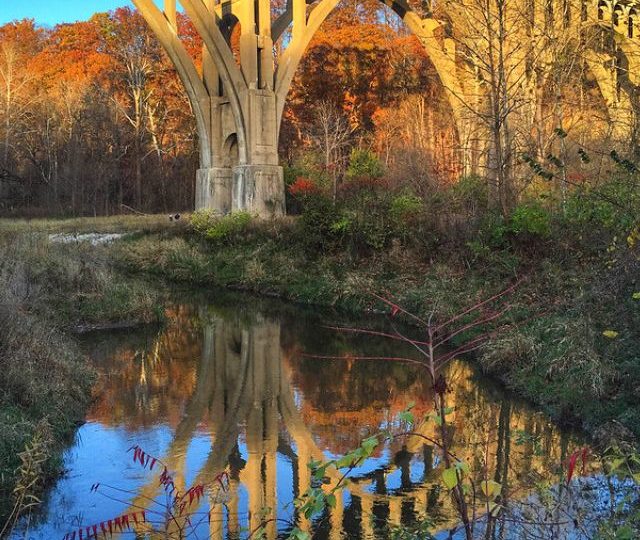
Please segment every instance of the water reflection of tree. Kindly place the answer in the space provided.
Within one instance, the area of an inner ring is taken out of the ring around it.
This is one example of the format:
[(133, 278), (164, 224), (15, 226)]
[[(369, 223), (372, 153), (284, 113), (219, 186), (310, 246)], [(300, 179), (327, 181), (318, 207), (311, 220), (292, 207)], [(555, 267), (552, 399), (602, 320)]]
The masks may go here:
[(195, 386), (201, 353), (201, 336), (194, 324), (193, 314), (185, 306), (178, 306), (169, 313), (173, 323), (159, 333), (147, 329), (137, 333), (117, 333), (85, 344), (90, 354), (102, 368), (97, 393), (98, 398), (89, 414), (89, 420), (96, 420), (106, 424), (124, 425), (130, 429), (152, 426), (162, 420), (175, 428), (181, 416), (181, 406), (186, 396), (192, 394)]
[[(194, 481), (208, 483), (222, 470), (230, 471), (234, 488), (243, 483), (249, 491), (250, 525), (257, 525), (262, 507), (270, 507), (274, 518), (278, 509), (275, 462), (278, 452), (290, 462), (294, 481), (292, 497), (301, 494), (311, 482), (306, 465), (311, 458), (322, 459), (324, 450), (339, 455), (355, 447), (365, 434), (388, 426), (409, 401), (415, 401), (418, 414), (431, 408), (431, 385), (414, 366), (351, 361), (327, 362), (302, 357), (302, 351), (334, 354), (337, 348), (347, 359), (367, 353), (384, 356), (388, 351), (367, 341), (339, 338), (337, 344), (331, 332), (317, 329), (306, 342), (304, 331), (297, 342), (291, 334), (296, 325), (255, 314), (227, 312), (224, 316), (202, 309), (198, 318), (188, 308), (178, 308), (171, 325), (155, 337), (140, 335), (117, 347), (107, 362), (108, 345), (98, 346), (106, 374), (92, 418), (106, 424), (124, 424), (132, 429), (161, 422), (171, 424), (175, 434), (164, 459), (184, 482), (188, 446), (197, 429), (211, 434), (211, 447), (205, 463)], [(454, 433), (452, 451), (470, 464), (480, 480), (485, 474), (504, 485), (505, 493), (519, 495), (522, 484), (531, 479), (552, 478), (566, 451), (567, 438), (522, 404), (511, 402), (494, 389), (482, 386), (469, 365), (456, 361), (447, 368), (448, 404), (457, 408), (449, 418)], [(385, 450), (388, 459), (369, 474), (356, 475), (347, 507), (332, 511), (316, 526), (318, 537), (333, 537), (343, 529), (355, 537), (373, 534), (384, 537), (385, 523), (408, 522), (434, 516), (449, 524), (456, 518), (449, 499), (441, 487), (440, 468), (434, 448), (417, 438), (396, 442)], [(237, 496), (228, 503), (229, 532), (237, 531), (247, 509), (239, 508)], [(158, 486), (152, 481), (140, 491), (140, 496), (157, 496)], [(522, 444), (514, 444), (514, 433), (521, 431), (534, 434)], [(412, 467), (418, 462), (425, 468), (421, 477), (412, 476)], [(417, 428), (433, 438), (433, 424)], [(275, 538), (277, 526), (272, 521), (267, 537)], [(297, 515), (298, 523), (310, 529), (315, 526)], [(222, 519), (223, 513), (219, 505), (211, 510)], [(390, 483), (390, 475), (397, 470), (399, 479)]]

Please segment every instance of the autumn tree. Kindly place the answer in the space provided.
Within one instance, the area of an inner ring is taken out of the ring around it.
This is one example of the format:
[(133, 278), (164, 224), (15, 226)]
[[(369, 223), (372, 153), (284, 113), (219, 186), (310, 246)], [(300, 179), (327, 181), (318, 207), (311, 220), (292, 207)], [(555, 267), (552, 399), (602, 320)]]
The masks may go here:
[(348, 153), (348, 148), (353, 130), (349, 125), (347, 118), (343, 112), (330, 102), (324, 101), (317, 107), (315, 121), (311, 129), (310, 138), (313, 144), (320, 152), (323, 157), (325, 171), (331, 179), (333, 199), (337, 196), (338, 183), (343, 173)]
[(34, 21), (29, 19), (8, 24), (0, 28), (0, 111), (2, 135), (0, 139), (2, 147), (0, 157), (3, 174), (0, 179), (7, 181), (21, 181), (19, 169), (19, 139), (27, 132), (31, 108), (38, 99), (38, 90), (35, 76), (30, 65), (30, 60), (41, 48), (45, 35), (44, 31), (36, 27)]

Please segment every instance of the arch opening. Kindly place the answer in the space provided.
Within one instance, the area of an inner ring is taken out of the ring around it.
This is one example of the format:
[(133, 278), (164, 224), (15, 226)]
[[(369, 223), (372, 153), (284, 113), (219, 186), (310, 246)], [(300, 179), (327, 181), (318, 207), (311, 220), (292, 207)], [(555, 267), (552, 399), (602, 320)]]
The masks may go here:
[[(388, 29), (392, 28), (394, 38), (408, 50), (412, 50), (428, 68), (422, 70), (425, 78), (418, 83), (409, 80), (413, 75), (410, 54), (393, 60), (405, 63), (403, 68), (411, 74), (399, 78), (404, 86), (402, 95), (410, 97), (406, 105), (401, 107), (401, 97), (395, 103), (389, 102), (372, 116), (366, 114), (367, 100), (358, 98), (357, 89), (353, 92), (352, 80), (346, 83), (350, 94), (333, 101), (333, 105), (339, 105), (337, 113), (344, 115), (356, 138), (363, 140), (362, 133), (366, 133), (366, 144), (379, 146), (380, 151), (376, 152), (387, 165), (399, 157), (402, 145), (398, 142), (412, 130), (419, 134), (416, 150), (440, 150), (440, 156), (427, 156), (415, 170), (436, 169), (451, 178), (460, 176), (460, 138), (457, 124), (451, 122), (453, 111), (441, 74), (420, 39), (420, 35), (423, 31), (423, 20), (406, 2), (381, 0), (376, 16), (370, 21), (361, 21), (361, 33), (374, 32), (370, 41), (389, 40), (391, 34)], [(291, 144), (290, 140), (305, 141), (308, 146), (314, 134), (306, 133), (317, 119), (306, 104), (302, 113), (303, 104), (316, 103), (334, 95), (334, 90), (345, 85), (345, 80), (331, 77), (324, 78), (321, 91), (315, 92), (314, 82), (301, 79), (301, 72), (318, 73), (314, 68), (301, 71), (298, 66), (282, 106), (283, 118), (279, 131), (280, 155), (290, 161), (292, 157), (291, 148), (297, 151), (302, 145)], [(316, 39), (310, 43), (299, 64), (316, 65), (319, 59), (329, 62), (329, 71), (333, 71), (333, 63), (344, 51), (331, 50), (334, 43), (339, 43), (341, 38), (332, 31), (331, 40), (324, 38), (323, 30), (337, 12), (334, 8), (316, 31)], [(378, 59), (363, 71), (370, 73), (370, 84), (374, 87), (381, 86), (380, 71), (374, 67), (392, 64)], [(393, 125), (398, 115), (420, 117), (412, 127)], [(385, 141), (372, 141), (375, 129), (388, 122)], [(345, 55), (357, 48), (357, 40), (361, 34), (350, 29), (350, 37), (354, 42), (345, 47)], [(376, 26), (385, 28), (380, 37), (376, 33)], [(302, 88), (309, 92), (300, 98)], [(399, 135), (391, 132), (399, 129), (403, 132)], [(450, 26), (442, 31), (452, 31)], [(409, 114), (411, 108), (415, 114)]]
[(608, 9), (608, 5), (604, 0), (600, 0), (598, 4), (597, 8), (597, 16), (598, 20), (604, 20), (605, 10), (606, 9)]
[(236, 133), (233, 133), (228, 136), (223, 145), (223, 152), (224, 166), (229, 167), (233, 167), (239, 164), (239, 155), (238, 138)]

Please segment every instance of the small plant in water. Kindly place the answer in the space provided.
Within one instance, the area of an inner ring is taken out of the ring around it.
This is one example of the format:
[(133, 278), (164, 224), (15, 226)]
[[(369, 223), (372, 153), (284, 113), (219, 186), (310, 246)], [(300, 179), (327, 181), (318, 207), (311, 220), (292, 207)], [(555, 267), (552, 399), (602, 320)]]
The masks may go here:
[[(402, 315), (426, 330), (426, 339), (414, 339), (407, 336), (392, 322), (393, 334), (364, 329), (344, 328), (334, 328), (340, 331), (380, 336), (407, 343), (420, 353), (421, 360), (405, 357), (384, 357), (376, 359), (416, 363), (426, 368), (432, 382), (433, 394), (433, 411), (417, 423), (410, 409), (401, 415), (401, 419), (408, 427), (432, 421), (436, 427), (436, 437), (428, 437), (419, 430), (412, 430), (399, 434), (383, 432), (364, 441), (359, 449), (338, 460), (319, 465), (313, 463), (314, 473), (322, 478), (327, 468), (332, 466), (340, 471), (346, 468), (334, 490), (327, 495), (319, 488), (312, 488), (301, 498), (304, 515), (318, 513), (327, 505), (331, 506), (335, 498), (335, 491), (344, 487), (346, 479), (354, 468), (370, 455), (380, 443), (402, 437), (415, 436), (423, 439), (439, 449), (443, 466), (442, 482), (450, 493), (461, 523), (464, 536), (467, 540), (473, 540), (478, 513), (483, 513), (488, 531), (492, 527), (492, 522), (501, 510), (502, 490), (501, 484), (489, 477), (486, 470), (480, 481), (473, 475), (469, 464), (455, 456), (451, 450), (454, 431), (447, 418), (455, 409), (448, 406), (446, 397), (450, 389), (441, 369), (456, 357), (475, 350), (482, 346), (490, 336), (502, 329), (497, 323), (510, 309), (509, 305), (501, 303), (503, 298), (517, 288), (515, 283), (499, 293), (466, 308), (444, 322), (436, 323), (434, 312), (426, 320), (411, 313), (389, 298), (373, 295), (389, 308), (392, 319)], [(400, 538), (406, 537), (407, 531), (395, 531)], [(367, 356), (361, 360), (375, 359)]]

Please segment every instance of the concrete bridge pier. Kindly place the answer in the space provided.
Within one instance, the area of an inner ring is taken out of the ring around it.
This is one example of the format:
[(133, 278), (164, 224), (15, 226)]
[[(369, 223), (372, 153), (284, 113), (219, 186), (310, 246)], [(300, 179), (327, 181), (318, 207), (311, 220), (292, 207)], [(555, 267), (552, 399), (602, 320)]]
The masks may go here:
[(232, 211), (243, 210), (259, 216), (274, 216), (285, 215), (284, 184), (283, 167), (275, 165), (240, 165), (233, 168), (232, 205)]
[(241, 88), (237, 92), (242, 114), (234, 114), (230, 100), (223, 98), (214, 98), (211, 103), (212, 119), (209, 138), (211, 158), (209, 162), (220, 165), (198, 169), (196, 181), (196, 208), (211, 210), (222, 215), (242, 210), (261, 217), (279, 216), (285, 214), (284, 174), (278, 158), (278, 128), (275, 92), (270, 88)]
[(223, 216), (231, 212), (244, 211), (262, 217), (266, 217), (283, 215), (285, 209), (283, 168), (279, 165), (238, 165), (232, 168), (218, 167), (198, 170), (196, 180), (196, 198), (195, 205), (196, 209), (207, 209)]
[(229, 213), (232, 207), (231, 201), (232, 199), (233, 169), (229, 167), (213, 167), (209, 168), (198, 169), (196, 176), (196, 185), (195, 208), (211, 210), (222, 215)]
[(231, 212), (244, 211), (263, 217), (277, 216), (285, 214), (285, 201), (283, 168), (277, 164), (260, 162), (265, 160), (258, 160), (257, 163), (241, 164), (225, 167), (202, 168), (197, 171), (196, 180), (196, 192), (195, 209), (207, 209), (221, 215), (225, 215)]

